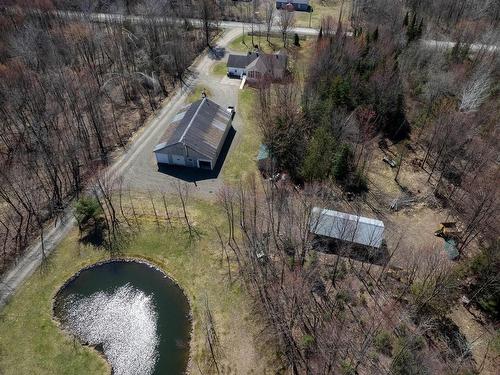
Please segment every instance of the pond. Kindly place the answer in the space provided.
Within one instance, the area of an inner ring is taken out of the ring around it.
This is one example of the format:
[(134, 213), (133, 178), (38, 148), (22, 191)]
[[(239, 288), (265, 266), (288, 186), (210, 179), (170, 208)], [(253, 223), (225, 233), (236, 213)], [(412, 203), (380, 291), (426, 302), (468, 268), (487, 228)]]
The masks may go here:
[(159, 270), (144, 263), (132, 261), (114, 261), (84, 269), (66, 284), (56, 295), (54, 306), (54, 313), (64, 329), (68, 330), (83, 343), (94, 346), (103, 354), (112, 367), (114, 375), (143, 374), (181, 374), (185, 373), (189, 356), (191, 325), (189, 302), (179, 286)]

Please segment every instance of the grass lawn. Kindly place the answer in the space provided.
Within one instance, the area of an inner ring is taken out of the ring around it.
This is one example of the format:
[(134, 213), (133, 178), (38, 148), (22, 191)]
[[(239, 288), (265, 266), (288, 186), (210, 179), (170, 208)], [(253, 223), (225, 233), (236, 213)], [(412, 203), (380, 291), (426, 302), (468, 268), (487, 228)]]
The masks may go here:
[[(310, 0), (309, 4), (313, 7), (313, 11), (311, 15), (307, 12), (295, 12), (296, 24), (297, 27), (309, 27), (309, 20), (311, 16), (311, 28), (319, 28), (321, 23), (321, 18), (329, 16), (333, 17), (335, 22), (337, 22), (340, 11), (341, 4), (341, 0)], [(343, 15), (343, 19), (347, 15), (350, 8), (350, 1), (348, 0), (344, 2)]]
[(226, 62), (217, 62), (213, 65), (211, 73), (216, 76), (220, 76), (221, 77), (226, 75), (227, 73), (227, 66)]
[(204, 89), (205, 91), (207, 96), (209, 96), (212, 94), (211, 93), (208, 87), (197, 85), (199, 86), (196, 86), (187, 98), (186, 100), (187, 104), (192, 103), (202, 98), (201, 94)]
[(254, 107), (256, 103), (256, 97), (257, 93), (255, 89), (247, 87), (239, 92), (238, 103), (236, 110), (243, 124), (243, 128), (238, 130), (241, 134), (236, 135), (235, 140), (238, 140), (238, 143), (234, 145), (234, 149), (225, 162), (222, 172), (224, 181), (229, 183), (238, 181), (250, 174), (257, 172), (256, 157), (258, 153), (258, 149), (261, 142), (257, 123), (254, 117)]
[[(267, 53), (278, 51), (283, 48), (283, 42), (281, 37), (277, 36), (271, 36), (269, 42), (266, 40), (266, 36), (264, 35), (262, 36), (254, 36), (254, 44), (259, 45), (260, 49)], [(242, 34), (231, 41), (228, 47), (231, 51), (243, 53), (244, 52), (252, 51), (252, 37), (247, 34)]]
[[(272, 354), (257, 338), (262, 328), (253, 320), (248, 298), (237, 281), (230, 285), (228, 281), (227, 265), (221, 261), (221, 251), (213, 226), (223, 227), (223, 215), (213, 204), (192, 200), (188, 206), (192, 221), (201, 235), (201, 239), (191, 240), (181, 221), (175, 222), (172, 230), (162, 223), (160, 229), (155, 226), (151, 217), (142, 216), (143, 228), (130, 242), (123, 251), (124, 256), (143, 258), (155, 264), (177, 280), (190, 299), (194, 317), (194, 332), (192, 340), (192, 354), (191, 373), (199, 374), (198, 365), (205, 374), (211, 373), (207, 366), (208, 353), (200, 319), (204, 297), (208, 297), (223, 350), (223, 357), (219, 364), (224, 373), (242, 374), (254, 372), (261, 374), (270, 371), (274, 373)], [(60, 329), (52, 318), (52, 299), (59, 287), (70, 277), (82, 267), (107, 258), (107, 254), (102, 250), (78, 244), (77, 230), (74, 230), (50, 257), (43, 272), (37, 271), (18, 291), (0, 315), (0, 371), (1, 375), (39, 374), (110, 374), (109, 366), (93, 349), (81, 345), (68, 334)], [(140, 200), (135, 209), (148, 212), (147, 201)], [(169, 207), (174, 216), (180, 209), (174, 203)]]

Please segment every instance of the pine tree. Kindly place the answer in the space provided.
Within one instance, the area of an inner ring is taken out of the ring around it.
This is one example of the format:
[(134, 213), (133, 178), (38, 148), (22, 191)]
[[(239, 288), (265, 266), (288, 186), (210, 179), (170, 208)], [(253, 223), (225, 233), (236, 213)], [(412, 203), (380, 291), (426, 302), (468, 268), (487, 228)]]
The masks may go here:
[(299, 37), (297, 33), (295, 33), (294, 36), (294, 45), (298, 47), (300, 47), (300, 41)]
[(403, 22), (403, 26), (406, 27), (408, 26), (409, 18), (409, 14), (410, 13), (406, 12), (405, 17)]
[(344, 144), (338, 151), (335, 156), (333, 170), (332, 170), (334, 178), (338, 182), (343, 182), (347, 179), (349, 172), (349, 161), (351, 157), (351, 151), (348, 145)]
[(379, 32), (378, 25), (373, 34), (373, 40), (376, 41), (377, 41), (379, 36)]
[(413, 14), (413, 15), (410, 23), (407, 30), (407, 36), (408, 42), (410, 42), (414, 40), (416, 36), (416, 13)]
[(320, 29), (318, 36), (318, 40), (322, 39), (323, 35), (323, 31), (321, 26)]
[(423, 18), (421, 18), (419, 25), (416, 32), (416, 36), (417, 38), (421, 38), (423, 31)]

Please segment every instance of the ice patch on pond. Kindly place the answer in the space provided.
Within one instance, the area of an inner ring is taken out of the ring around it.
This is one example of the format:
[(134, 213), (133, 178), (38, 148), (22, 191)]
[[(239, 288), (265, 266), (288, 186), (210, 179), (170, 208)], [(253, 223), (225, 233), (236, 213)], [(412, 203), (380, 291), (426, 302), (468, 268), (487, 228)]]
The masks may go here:
[(157, 331), (157, 316), (154, 304), (151, 297), (127, 284), (117, 289), (112, 293), (99, 292), (84, 298), (73, 298), (67, 302), (66, 307), (65, 321), (64, 325), (84, 342), (91, 345), (101, 345), (104, 353), (113, 369), (115, 375), (142, 374), (147, 375), (153, 372), (158, 355), (157, 349), (159, 342)]

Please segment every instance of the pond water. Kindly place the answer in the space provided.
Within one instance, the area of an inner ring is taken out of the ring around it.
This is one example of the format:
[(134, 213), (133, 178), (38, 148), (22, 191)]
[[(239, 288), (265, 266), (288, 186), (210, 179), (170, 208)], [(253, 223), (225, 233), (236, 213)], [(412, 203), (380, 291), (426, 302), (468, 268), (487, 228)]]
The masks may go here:
[(94, 266), (84, 270), (58, 292), (54, 306), (54, 312), (64, 328), (80, 339), (82, 343), (93, 345), (106, 356), (116, 375), (184, 374), (188, 363), (191, 323), (189, 316), (189, 303), (182, 291), (173, 281), (158, 270), (140, 262), (117, 261)]

